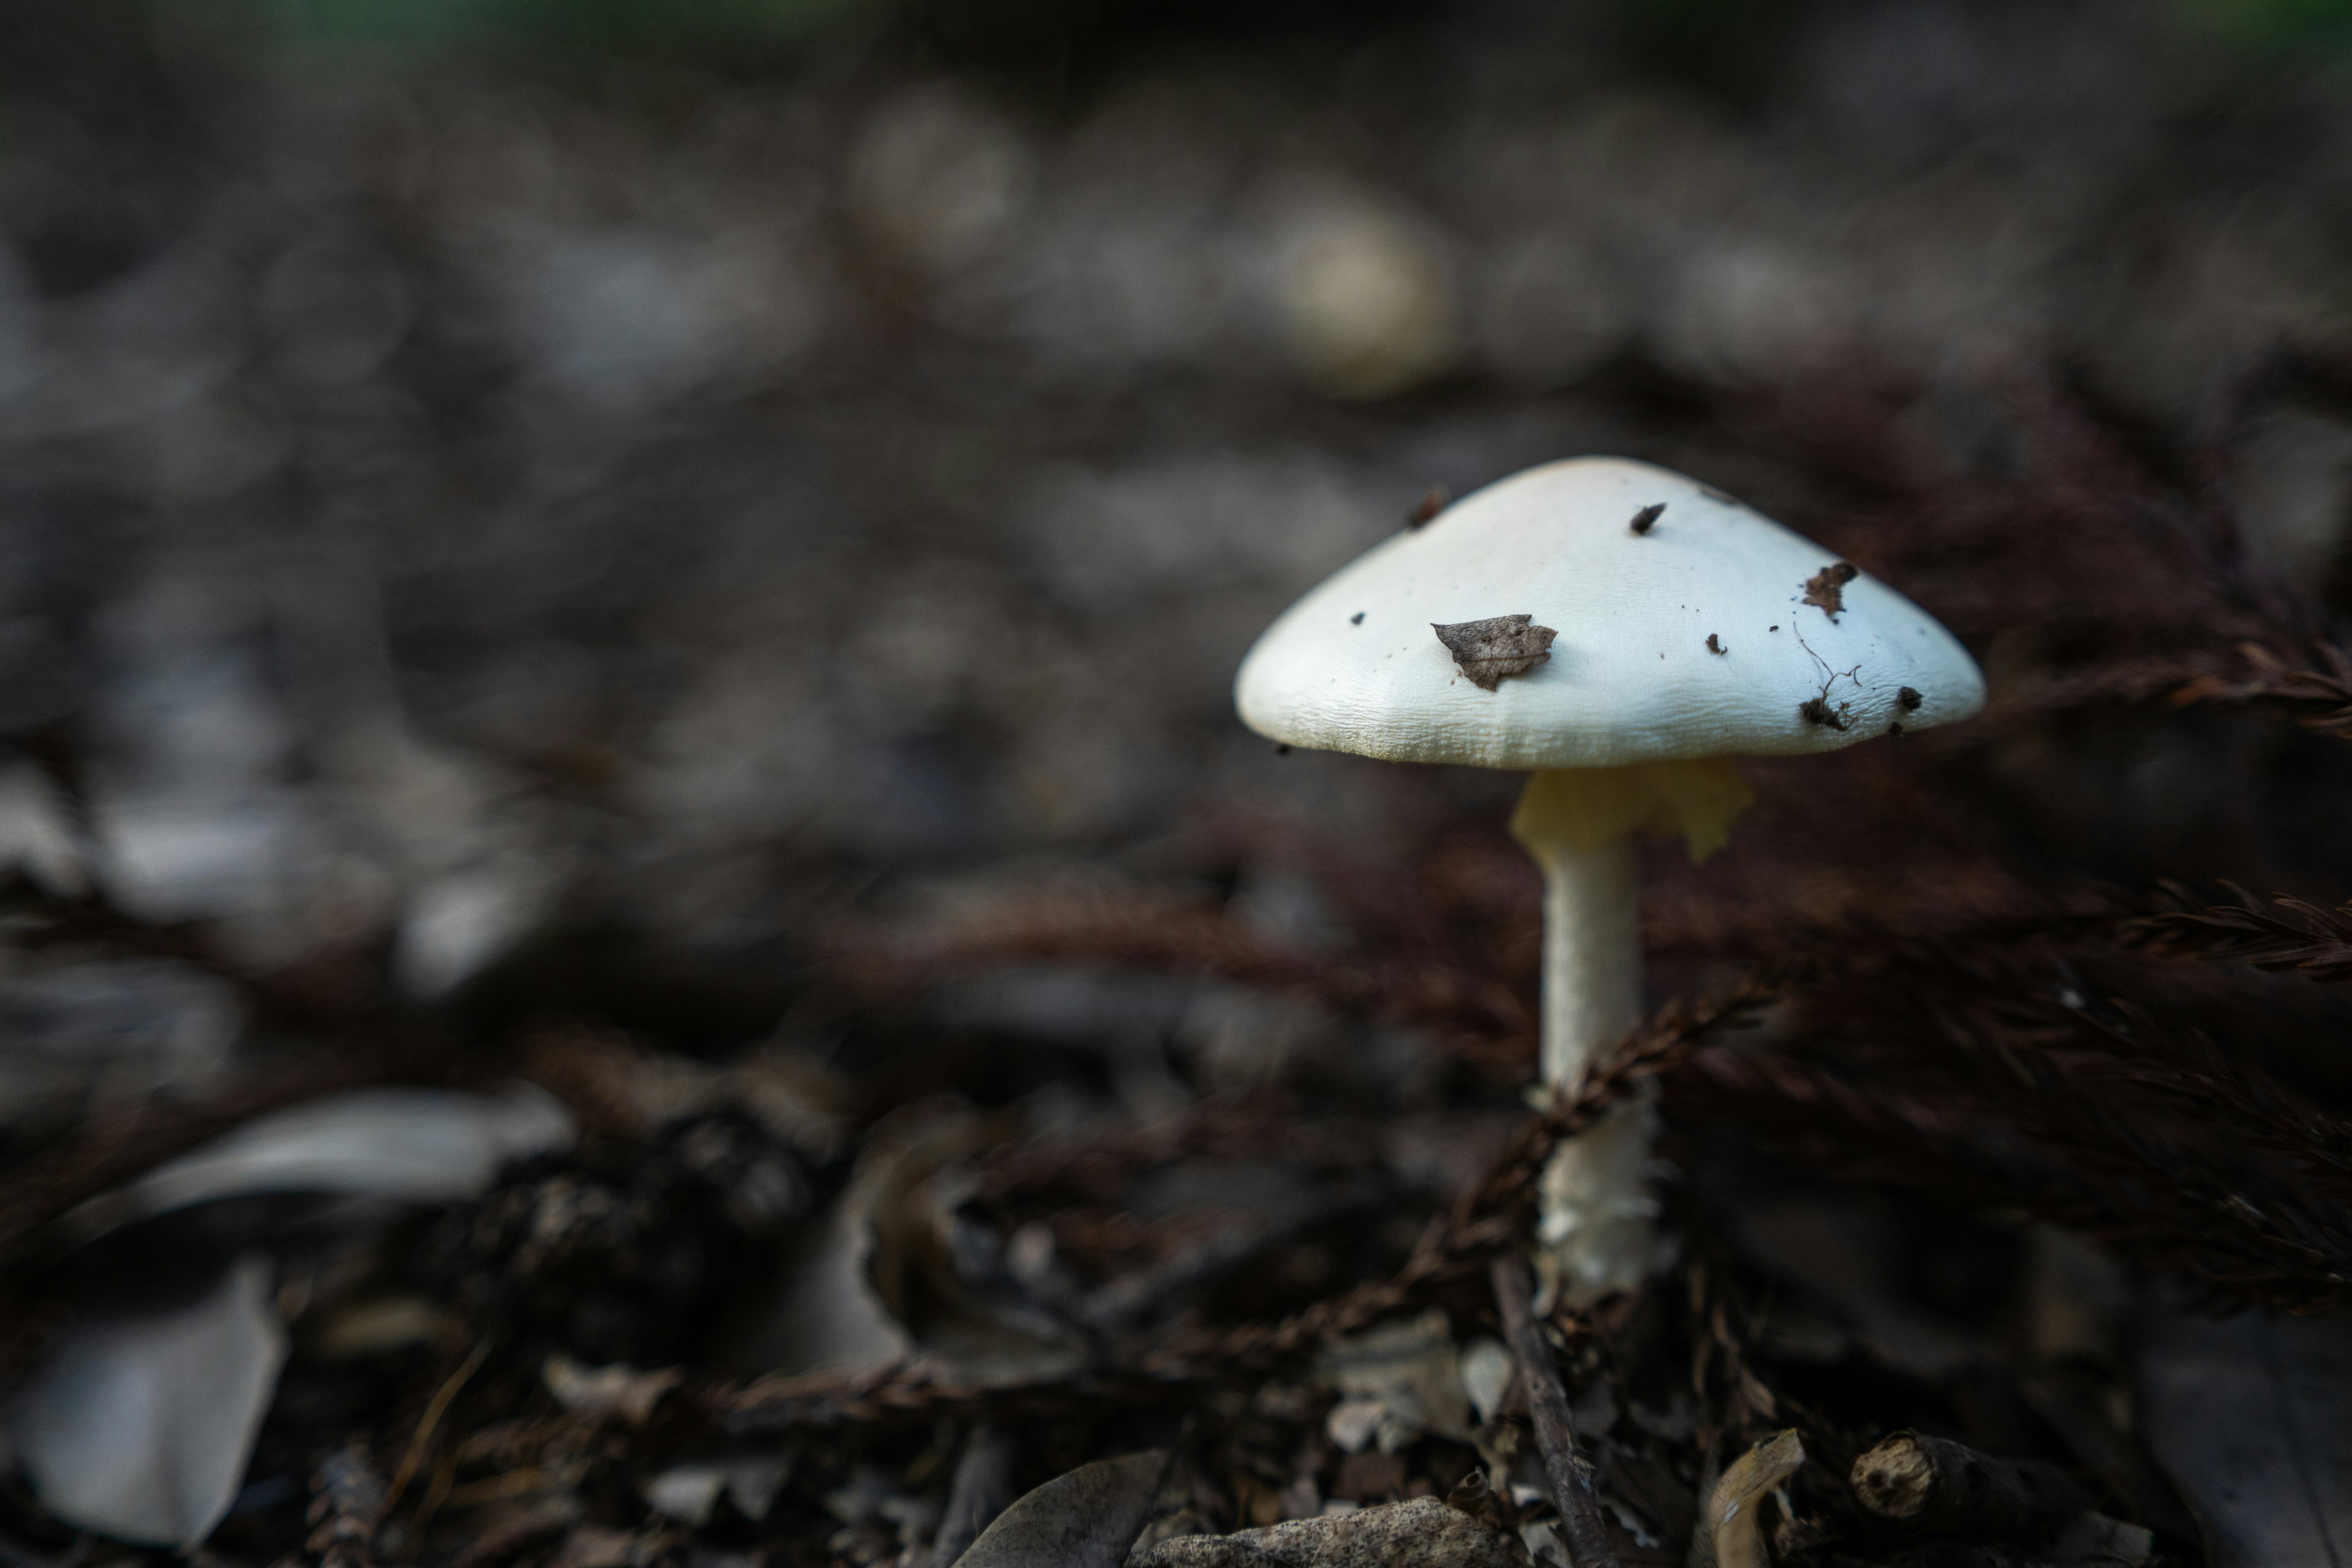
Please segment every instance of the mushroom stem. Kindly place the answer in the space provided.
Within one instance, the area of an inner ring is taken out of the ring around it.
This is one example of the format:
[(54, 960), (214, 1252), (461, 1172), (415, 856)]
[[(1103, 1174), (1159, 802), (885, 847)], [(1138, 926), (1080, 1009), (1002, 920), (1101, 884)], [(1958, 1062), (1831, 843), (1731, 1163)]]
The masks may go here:
[[(1643, 1007), (1639, 864), (1633, 836), (1639, 829), (1682, 831), (1696, 861), (1727, 841), (1731, 822), (1752, 798), (1727, 761), (1707, 759), (1602, 769), (1549, 770), (1533, 773), (1511, 822), (1512, 832), (1543, 872), (1546, 886), (1540, 1060), (1543, 1084), (1555, 1095), (1574, 1094), (1592, 1070), (1601, 1053), (1640, 1022)], [(1637, 1285), (1648, 1267), (1654, 1205), (1642, 1184), (1654, 1114), (1644, 1099), (1616, 1106), (1591, 1129), (1556, 1148), (1540, 1181), (1539, 1259), (1549, 1280), (1577, 1301)]]
[(1545, 883), (1540, 1058), (1541, 1081), (1564, 1094), (1579, 1089), (1599, 1053), (1640, 1021), (1643, 998), (1643, 966), (1639, 930), (1640, 866), (1632, 836), (1623, 834), (1588, 849), (1565, 837), (1533, 839), (1523, 830), (1518, 835), (1543, 874)]

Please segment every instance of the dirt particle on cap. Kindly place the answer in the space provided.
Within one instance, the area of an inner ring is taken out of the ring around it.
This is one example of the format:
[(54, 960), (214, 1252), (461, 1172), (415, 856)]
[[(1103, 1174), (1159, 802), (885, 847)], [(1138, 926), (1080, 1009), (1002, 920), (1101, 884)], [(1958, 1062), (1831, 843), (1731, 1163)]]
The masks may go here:
[(1665, 510), (1665, 503), (1660, 502), (1644, 506), (1634, 513), (1629, 524), (1632, 532), (1637, 535), (1645, 535), (1649, 533)]
[(1798, 710), (1801, 717), (1809, 723), (1842, 731), (1847, 728), (1842, 706), (1833, 709), (1824, 696), (1816, 696), (1801, 703)]
[(1912, 712), (1919, 709), (1924, 700), (1923, 694), (1915, 689), (1906, 686), (1898, 689), (1897, 702), (1903, 712)]
[(1717, 634), (1710, 633), (1706, 639), (1706, 646), (1711, 653), (1720, 656), (1727, 653), (1727, 647), (1720, 643)]
[(1844, 586), (1859, 576), (1859, 569), (1848, 563), (1840, 561), (1830, 563), (1803, 583), (1803, 604), (1819, 606), (1832, 618), (1844, 608), (1842, 596)]
[(1360, 611), (1353, 614), (1349, 618), (1349, 625), (1354, 626), (1360, 626), (1365, 618), (1365, 612)]
[(1517, 614), (1457, 624), (1431, 624), (1439, 640), (1449, 650), (1461, 671), (1484, 690), (1496, 691), (1502, 679), (1521, 674), (1549, 660), (1555, 629), (1533, 624), (1531, 615)]
[(1775, 633), (1779, 630), (1779, 626), (1777, 624), (1768, 626), (1768, 631)]
[(1406, 514), (1403, 525), (1409, 530), (1416, 530), (1429, 523), (1449, 506), (1453, 498), (1450, 491), (1443, 485), (1432, 485)]

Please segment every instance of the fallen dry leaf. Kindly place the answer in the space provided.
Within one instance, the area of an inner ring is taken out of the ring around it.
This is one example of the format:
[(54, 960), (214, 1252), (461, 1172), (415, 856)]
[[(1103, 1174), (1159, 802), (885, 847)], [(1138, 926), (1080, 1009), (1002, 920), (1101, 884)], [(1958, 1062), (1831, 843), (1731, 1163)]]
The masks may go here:
[(1502, 679), (1525, 672), (1550, 658), (1549, 648), (1558, 633), (1552, 628), (1532, 624), (1531, 615), (1518, 614), (1449, 625), (1433, 623), (1433, 628), (1463, 672), (1483, 689), (1494, 691)]
[(958, 1568), (1118, 1568), (1143, 1527), (1170, 1460), (1166, 1450), (1152, 1450), (1083, 1466), (1035, 1489), (1017, 1500), (989, 1526), (958, 1561)]
[(2342, 1322), (2252, 1312), (2220, 1321), (2185, 1312), (2155, 1314), (2140, 1345), (2137, 1372), (2144, 1427), (2149, 1447), (2201, 1525), (2213, 1568), (2285, 1568), (2289, 1564), (2339, 1563), (2352, 1534), (2352, 1436), (2340, 1416), (2352, 1396), (2352, 1334)]

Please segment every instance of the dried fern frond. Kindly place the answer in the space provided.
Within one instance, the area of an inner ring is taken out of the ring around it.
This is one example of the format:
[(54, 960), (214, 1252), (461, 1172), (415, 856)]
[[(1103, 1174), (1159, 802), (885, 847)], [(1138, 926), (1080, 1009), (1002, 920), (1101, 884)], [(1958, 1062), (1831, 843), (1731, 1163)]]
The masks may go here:
[(2223, 882), (2235, 902), (2209, 905), (2179, 883), (2162, 883), (2160, 900), (2166, 907), (2127, 923), (2126, 935), (2149, 951), (2165, 956), (2243, 961), (2268, 972), (2294, 972), (2320, 984), (2352, 982), (2352, 903), (2330, 911), (2294, 898), (2275, 895), (2267, 906), (2235, 883)]
[(2352, 653), (2335, 642), (2315, 642), (2302, 658), (2260, 642), (2244, 641), (2233, 650), (2244, 668), (2240, 673), (2202, 673), (2173, 690), (2169, 700), (2179, 706), (2198, 703), (2263, 703), (2283, 709), (2301, 725), (2336, 739), (2352, 739)]

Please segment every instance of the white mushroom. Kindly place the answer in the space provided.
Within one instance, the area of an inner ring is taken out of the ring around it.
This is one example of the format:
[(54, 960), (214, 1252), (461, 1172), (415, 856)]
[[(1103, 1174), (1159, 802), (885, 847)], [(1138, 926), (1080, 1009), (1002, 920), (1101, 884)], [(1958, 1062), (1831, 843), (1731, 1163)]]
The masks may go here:
[[(1533, 770), (1511, 826), (1546, 879), (1541, 1067), (1551, 1092), (1573, 1092), (1599, 1050), (1637, 1023), (1643, 1010), (1635, 829), (1681, 831), (1696, 860), (1719, 848), (1750, 795), (1727, 757), (1832, 751), (1876, 735), (1962, 720), (1982, 706), (1982, 676), (1951, 634), (1895, 592), (1731, 498), (1662, 468), (1594, 457), (1543, 465), (1498, 482), (1370, 552), (1300, 599), (1262, 636), (1240, 667), (1235, 703), (1249, 727), (1279, 742), (1386, 759)], [(1633, 1285), (1650, 1262), (1652, 1204), (1641, 1184), (1652, 1112), (1636, 1103), (1561, 1148), (1545, 1176), (1540, 1237), (1548, 1275), (1576, 1300)]]

